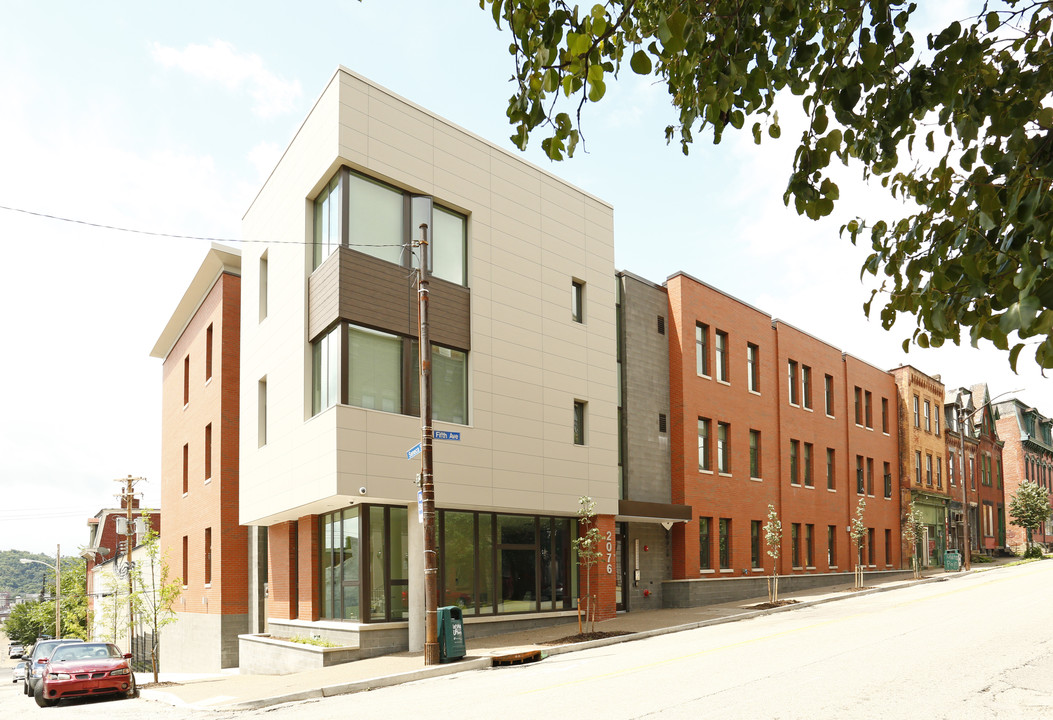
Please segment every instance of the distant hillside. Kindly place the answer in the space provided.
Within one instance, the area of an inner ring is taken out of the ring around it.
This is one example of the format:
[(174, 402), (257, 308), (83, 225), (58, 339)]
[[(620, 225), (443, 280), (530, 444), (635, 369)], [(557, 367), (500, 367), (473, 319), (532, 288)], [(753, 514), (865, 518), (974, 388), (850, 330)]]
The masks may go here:
[[(55, 557), (18, 550), (0, 551), (0, 592), (7, 592), (13, 595), (20, 595), (37, 594), (41, 592), (42, 584), (47, 583), (50, 588), (54, 589), (54, 574), (52, 570), (36, 563), (20, 563), (20, 558), (38, 560), (54, 566)], [(67, 560), (65, 557), (62, 565), (66, 565)]]

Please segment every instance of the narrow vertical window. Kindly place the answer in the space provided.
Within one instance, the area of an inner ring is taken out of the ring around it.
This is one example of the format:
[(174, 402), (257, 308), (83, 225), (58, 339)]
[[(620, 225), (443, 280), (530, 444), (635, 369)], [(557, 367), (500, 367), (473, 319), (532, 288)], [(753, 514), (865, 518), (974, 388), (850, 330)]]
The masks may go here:
[(828, 558), (828, 568), (836, 568), (837, 564), (836, 541), (837, 530), (836, 526), (830, 525), (828, 528), (827, 536)]
[(882, 432), (888, 435), (889, 431), (889, 410), (888, 399), (883, 397), (881, 400)]
[(184, 443), (182, 455), (182, 470), (183, 494), (186, 495), (189, 489), (189, 445)]
[(952, 450), (948, 457), (948, 467), (949, 485), (952, 486), (956, 484), (955, 465), (955, 452)]
[(206, 586), (211, 584), (212, 574), (212, 532), (211, 527), (205, 529), (204, 534), (204, 582)]
[(205, 369), (205, 378), (206, 382), (211, 379), (212, 375), (213, 359), (213, 324), (210, 324), (206, 331)]
[(884, 491), (884, 497), (889, 500), (892, 496), (892, 480), (891, 467), (889, 462), (883, 462), (883, 469)]
[(258, 381), (258, 447), (264, 447), (267, 443), (267, 381), (265, 377)]
[(815, 563), (814, 552), (814, 524), (805, 524), (805, 553), (806, 567), (814, 567)]
[(207, 482), (212, 476), (212, 423), (205, 426), (204, 441), (204, 478)]
[(791, 561), (794, 568), (801, 568), (800, 538), (800, 523), (793, 523), (791, 526)]
[(753, 520), (751, 523), (751, 567), (756, 569), (761, 567), (761, 521)]
[(873, 458), (866, 458), (867, 482), (867, 494), (872, 497), (874, 494), (874, 463)]
[(810, 409), (812, 408), (812, 394), (811, 371), (811, 367), (804, 365), (801, 366), (802, 380), (802, 393), (803, 407)]
[(933, 422), (934, 420), (934, 432), (936, 436), (940, 436), (940, 416), (938, 407), (934, 413)]
[(922, 459), (920, 451), (915, 451), (915, 471), (916, 485), (922, 485)]
[(709, 326), (701, 323), (696, 323), (696, 371), (699, 376), (709, 377), (708, 350), (708, 340)]
[(721, 422), (718, 425), (717, 451), (718, 455), (718, 471), (722, 473), (730, 473), (730, 424)]
[(753, 392), (760, 392), (759, 346), (749, 343), (747, 346), (747, 367), (748, 389)]
[(729, 569), (731, 566), (731, 526), (732, 522), (730, 518), (719, 518), (719, 561), (721, 569)]
[(188, 355), (184, 358), (183, 389), (183, 399), (184, 407), (188, 405), (190, 392), (190, 356)]
[(938, 489), (942, 487), (942, 458), (938, 456), (936, 458), (936, 485)]
[(657, 332), (661, 335), (665, 335), (665, 317), (661, 315), (657, 315)]
[(573, 406), (573, 442), (577, 445), (585, 445), (586, 429), (585, 424), (586, 420), (585, 413), (585, 402), (575, 400)]
[(715, 361), (718, 381), (729, 382), (728, 352), (729, 348), (728, 343), (728, 334), (719, 330), (715, 331)]
[(572, 296), (571, 300), (572, 306), (572, 321), (579, 323), (583, 323), (584, 319), (584, 283), (573, 279), (572, 284)]
[(799, 392), (798, 363), (794, 360), (788, 360), (788, 380), (789, 402), (792, 405), (799, 405)]
[(872, 412), (872, 393), (869, 391), (865, 391), (865, 426), (869, 429), (873, 429)]
[(188, 585), (189, 555), (189, 540), (188, 536), (182, 536), (182, 570), (181, 581), (184, 588)]
[(827, 456), (826, 460), (827, 464), (826, 470), (827, 480), (827, 490), (835, 490), (835, 450), (828, 447), (826, 452)]
[(854, 390), (855, 425), (859, 426), (863, 426), (862, 388), (856, 386)]
[(268, 254), (265, 250), (260, 258), (259, 263), (259, 322), (262, 322), (268, 315), (268, 287), (269, 283)]
[(804, 443), (803, 449), (804, 453), (803, 457), (804, 463), (804, 485), (807, 487), (814, 487), (813, 472), (813, 443)]
[(704, 570), (712, 568), (711, 547), (711, 517), (699, 517), (699, 546), (700, 568)]
[(667, 416), (661, 412), (658, 416), (658, 432), (661, 434), (667, 434)]
[(913, 395), (913, 410), (914, 428), (921, 428), (920, 417), (920, 399), (918, 395)]
[(884, 529), (885, 543), (885, 565), (892, 565), (892, 537), (890, 529)]
[(833, 378), (830, 374), (824, 376), (826, 415), (833, 417), (834, 415), (834, 399)]
[(875, 540), (875, 532), (874, 528), (868, 528), (867, 533), (867, 557), (869, 566), (874, 566), (875, 562), (875, 552), (874, 548)]
[(710, 447), (711, 439), (711, 421), (707, 418), (698, 418), (698, 465), (699, 471), (709, 471), (712, 469), (711, 462), (711, 451)]
[(795, 485), (799, 484), (799, 441), (791, 439), (790, 442), (790, 480), (791, 484)]
[(750, 476), (753, 478), (761, 478), (761, 460), (760, 456), (761, 448), (761, 436), (759, 431), (750, 429), (749, 436), (750, 445), (749, 449), (750, 453)]
[(931, 487), (933, 483), (933, 459), (931, 454), (926, 453), (926, 466), (925, 470), (926, 486)]
[(924, 411), (924, 424), (926, 432), (931, 432), (931, 418), (930, 414), (931, 410), (931, 404), (929, 400), (925, 400), (923, 409)]
[(863, 456), (857, 455), (856, 469), (857, 479), (857, 494), (861, 495), (865, 494), (864, 462)]

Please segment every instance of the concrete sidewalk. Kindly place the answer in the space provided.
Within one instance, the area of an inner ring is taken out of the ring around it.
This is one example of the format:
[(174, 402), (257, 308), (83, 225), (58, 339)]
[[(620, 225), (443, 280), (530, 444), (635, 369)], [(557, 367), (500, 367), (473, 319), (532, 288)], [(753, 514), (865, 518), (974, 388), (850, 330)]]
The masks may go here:
[[(767, 602), (767, 597), (695, 608), (647, 610), (620, 614), (614, 619), (597, 623), (596, 631), (632, 633), (587, 642), (561, 645), (541, 645), (546, 642), (577, 634), (577, 622), (467, 640), (467, 656), (461, 660), (437, 666), (424, 666), (423, 653), (401, 653), (366, 659), (312, 671), (285, 675), (242, 675), (233, 670), (221, 674), (204, 676), (160, 674), (160, 685), (152, 685), (152, 674), (136, 673), (143, 699), (202, 709), (243, 710), (261, 708), (290, 702), (357, 692), (400, 684), (437, 676), (490, 668), (496, 658), (539, 650), (543, 657), (760, 616), (867, 594), (884, 592), (918, 584), (945, 581), (968, 574), (927, 570), (921, 580), (909, 579), (879, 583), (868, 580), (870, 589), (851, 593), (851, 583), (786, 594), (782, 597), (800, 602), (771, 609), (757, 609), (752, 606)], [(989, 564), (974, 564), (971, 573), (1003, 566), (1017, 558), (1004, 558)]]

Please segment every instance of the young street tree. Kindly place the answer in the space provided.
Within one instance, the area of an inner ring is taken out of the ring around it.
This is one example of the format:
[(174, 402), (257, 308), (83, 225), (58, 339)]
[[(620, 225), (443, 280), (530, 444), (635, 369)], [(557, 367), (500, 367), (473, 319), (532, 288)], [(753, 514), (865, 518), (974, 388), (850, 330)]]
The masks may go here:
[(1025, 481), (1020, 484), (1016, 493), (1011, 497), (1009, 505), (1009, 513), (1012, 519), (1011, 523), (1025, 529), (1027, 546), (1026, 556), (1031, 556), (1033, 544), (1033, 532), (1049, 519), (1051, 515), (1051, 509), (1048, 495), (1044, 489), (1032, 481)]
[(769, 504), (768, 509), (767, 521), (764, 527), (766, 550), (767, 554), (773, 559), (773, 569), (768, 581), (769, 602), (775, 604), (778, 600), (778, 563), (781, 552), (782, 530), (782, 525), (774, 505)]
[(506, 109), (518, 148), (525, 148), (532, 133), (542, 132), (542, 148), (554, 161), (572, 155), (581, 135), (583, 106), (603, 100), (607, 85), (626, 68), (664, 83), (678, 117), (664, 132), (687, 153), (697, 134), (710, 133), (717, 144), (727, 129), (749, 129), (756, 144), (782, 134), (774, 102), (788, 91), (802, 100), (808, 127), (799, 140), (783, 201), (813, 220), (830, 215), (840, 192), (830, 173), (831, 162), (857, 163), (865, 180), (878, 180), (894, 197), (907, 200), (904, 218), (852, 220), (843, 229), (853, 241), (868, 240), (873, 250), (861, 270), (881, 280), (865, 309), (881, 294), (880, 320), (887, 330), (901, 313), (912, 315), (917, 326), (904, 344), (925, 347), (960, 342), (963, 327), (974, 344), (983, 337), (1007, 352), (1014, 368), (1025, 341), (1032, 337), (1038, 365), (1053, 368), (1053, 133), (1053, 44), (1050, 39), (1053, 2), (1003, 0), (996, 5), (970, 0), (966, 16), (930, 33), (918, 29), (923, 20), (916, 3), (885, 0), (783, 0), (777, 3), (757, 0), (609, 0), (581, 6), (566, 0), (480, 0), (480, 8), (489, 5), (496, 23), (511, 30), (516, 89)]
[(864, 519), (866, 504), (865, 498), (860, 497), (858, 503), (855, 515), (850, 521), (849, 530), (850, 535), (856, 547), (856, 561), (854, 575), (854, 586), (857, 590), (863, 587), (863, 545), (867, 530)]
[(158, 682), (158, 652), (161, 629), (177, 620), (173, 606), (182, 591), (180, 578), (173, 578), (167, 560), (161, 556), (160, 537), (153, 529), (149, 529), (139, 551), (145, 553), (145, 562), (137, 563), (132, 571), (134, 584), (139, 589), (133, 596), (135, 614), (142, 624), (150, 630), (152, 640), (151, 647), (151, 660), (154, 682)]
[(591, 582), (592, 568), (598, 564), (602, 556), (602, 552), (600, 548), (601, 538), (600, 532), (595, 525), (595, 503), (589, 496), (584, 496), (579, 499), (579, 535), (572, 542), (577, 554), (579, 566), (584, 570), (586, 586), (586, 620), (587, 632), (593, 632), (595, 625), (595, 612), (593, 598), (591, 592)]
[(915, 502), (912, 500), (909, 505), (902, 526), (902, 535), (905, 542), (910, 548), (911, 566), (915, 580), (920, 577), (920, 567), (917, 549), (917, 542), (923, 522), (922, 514), (920, 508), (916, 507)]

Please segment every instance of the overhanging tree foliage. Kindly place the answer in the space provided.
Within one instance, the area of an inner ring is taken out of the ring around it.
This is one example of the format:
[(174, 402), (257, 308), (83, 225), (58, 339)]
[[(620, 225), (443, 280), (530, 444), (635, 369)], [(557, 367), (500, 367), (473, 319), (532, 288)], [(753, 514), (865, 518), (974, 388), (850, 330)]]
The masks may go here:
[[(1053, 271), (1048, 260), (1053, 249), (1053, 106), (1053, 48), (1049, 39), (1053, 3), (1024, 0), (973, 3), (972, 15), (917, 38), (917, 4), (875, 0), (614, 0), (581, 5), (561, 0), (479, 0), (512, 35), (516, 90), (507, 107), (517, 147), (525, 148), (532, 132), (543, 131), (542, 149), (555, 161), (573, 154), (581, 136), (582, 107), (603, 100), (607, 84), (625, 68), (664, 81), (678, 118), (664, 129), (667, 141), (678, 141), (686, 154), (697, 133), (710, 132), (718, 144), (725, 130), (750, 128), (756, 143), (781, 135), (774, 99), (787, 91), (802, 98), (808, 126), (799, 141), (783, 200), (813, 220), (831, 214), (840, 191), (830, 175), (830, 163), (860, 161), (864, 179), (876, 179), (896, 197), (908, 200), (905, 218), (852, 220), (842, 229), (855, 242), (868, 238), (873, 250), (861, 271), (882, 279), (865, 308), (869, 315), (876, 296), (884, 303), (878, 314), (884, 327), (890, 329), (900, 312), (914, 316), (917, 326), (903, 348), (959, 343), (964, 327), (974, 345), (983, 337), (1007, 352), (1013, 368), (1027, 339), (1036, 344), (1035, 359), (1042, 368), (1053, 367)], [(570, 112), (564, 111), (560, 97), (571, 101)]]

